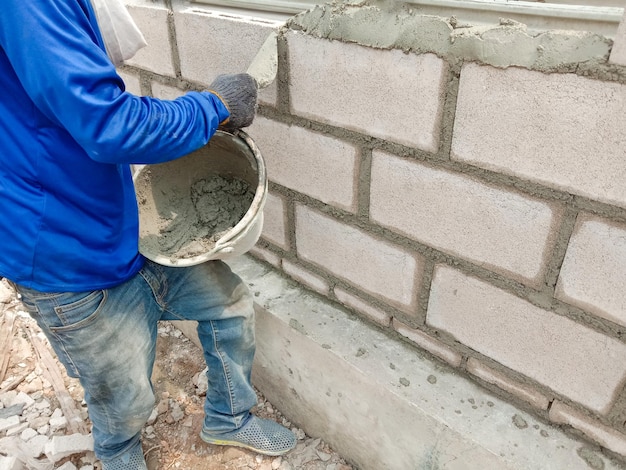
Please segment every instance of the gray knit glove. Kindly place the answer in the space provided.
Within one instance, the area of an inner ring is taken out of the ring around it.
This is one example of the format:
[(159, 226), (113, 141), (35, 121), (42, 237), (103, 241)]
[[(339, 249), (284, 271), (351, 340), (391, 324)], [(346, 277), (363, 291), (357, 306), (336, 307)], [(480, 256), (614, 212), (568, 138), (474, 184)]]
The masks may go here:
[(231, 131), (252, 125), (257, 106), (257, 83), (251, 75), (244, 73), (238, 74), (225, 74), (217, 76), (210, 86), (208, 90), (218, 96), (230, 112), (230, 117), (220, 124), (220, 128)]

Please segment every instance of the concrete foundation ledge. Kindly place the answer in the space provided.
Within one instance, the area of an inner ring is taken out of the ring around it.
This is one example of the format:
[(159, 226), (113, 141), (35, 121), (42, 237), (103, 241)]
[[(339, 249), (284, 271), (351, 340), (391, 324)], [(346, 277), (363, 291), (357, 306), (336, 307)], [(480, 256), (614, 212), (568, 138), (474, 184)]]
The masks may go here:
[[(617, 469), (621, 467), (590, 446), (567, 435), (559, 429), (498, 398), (449, 367), (434, 361), (403, 342), (394, 340), (375, 327), (367, 324), (343, 309), (300, 287), (267, 265), (245, 256), (228, 263), (247, 283), (255, 296), (257, 316), (257, 352), (253, 374), (253, 382), (285, 416), (312, 436), (320, 437), (361, 470), (534, 470)], [(196, 330), (188, 324), (182, 325), (184, 333), (193, 337)]]

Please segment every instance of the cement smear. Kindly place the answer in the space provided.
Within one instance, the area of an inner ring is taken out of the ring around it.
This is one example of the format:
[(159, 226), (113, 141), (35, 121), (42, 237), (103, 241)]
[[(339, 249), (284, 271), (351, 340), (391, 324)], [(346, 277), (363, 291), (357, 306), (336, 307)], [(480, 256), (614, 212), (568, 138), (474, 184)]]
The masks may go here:
[(531, 33), (524, 24), (502, 18), (499, 25), (489, 26), (475, 26), (459, 24), (454, 17), (448, 18), (418, 14), (408, 6), (392, 2), (381, 4), (364, 2), (356, 4), (326, 4), (295, 16), (287, 23), (290, 30), (299, 30), (316, 37), (347, 42), (354, 42), (362, 45), (385, 49), (400, 49), (407, 52), (433, 53), (455, 64), (464, 61), (475, 61), (498, 67), (519, 66), (549, 72), (570, 70), (583, 62), (607, 63), (613, 40), (594, 33), (581, 31), (551, 31)]
[[(191, 258), (211, 251), (218, 240), (241, 220), (252, 204), (254, 193), (246, 182), (235, 178), (227, 179), (221, 176), (214, 175), (194, 182), (187, 193), (173, 191), (168, 198), (159, 200), (165, 202), (158, 210), (157, 226), (160, 233), (142, 235), (139, 242), (140, 252), (157, 254), (179, 260)], [(149, 169), (143, 178), (136, 182), (136, 188), (139, 204), (143, 204), (152, 199), (146, 196), (146, 191), (152, 191), (152, 187), (161, 187), (158, 181), (152, 181)]]

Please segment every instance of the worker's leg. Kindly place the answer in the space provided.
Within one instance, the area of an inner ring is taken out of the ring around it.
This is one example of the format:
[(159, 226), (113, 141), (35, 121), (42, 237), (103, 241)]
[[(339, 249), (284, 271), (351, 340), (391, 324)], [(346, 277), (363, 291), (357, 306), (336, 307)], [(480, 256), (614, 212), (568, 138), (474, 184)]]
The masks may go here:
[(155, 302), (150, 285), (139, 275), (129, 281), (112, 289), (81, 293), (42, 293), (17, 286), (27, 311), (36, 319), (70, 376), (78, 378), (83, 386), (93, 429), (96, 456), (102, 460), (105, 470), (142, 470), (146, 468), (140, 442), (140, 431), (154, 408), (154, 397), (150, 380), (155, 354), (156, 329), (160, 310)]
[(188, 268), (168, 268), (161, 266), (154, 268), (166, 275), (168, 288), (163, 300), (165, 312), (162, 318), (169, 320), (198, 320), (198, 331), (208, 369), (208, 389), (205, 404), (205, 417), (202, 438), (210, 443), (243, 446), (264, 454), (279, 455), (294, 447), (296, 440), (292, 432), (273, 422), (259, 419), (249, 413), (258, 400), (250, 381), (250, 376), (255, 349), (253, 301), (247, 286), (222, 261), (211, 261)]

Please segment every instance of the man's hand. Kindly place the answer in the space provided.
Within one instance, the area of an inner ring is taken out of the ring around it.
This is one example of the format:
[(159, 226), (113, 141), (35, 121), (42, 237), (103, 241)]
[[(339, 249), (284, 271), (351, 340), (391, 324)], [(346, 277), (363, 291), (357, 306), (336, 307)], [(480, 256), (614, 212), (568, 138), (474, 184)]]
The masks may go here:
[(257, 83), (251, 75), (244, 73), (239, 74), (225, 74), (217, 76), (210, 86), (208, 90), (218, 96), (230, 112), (230, 117), (220, 124), (220, 128), (230, 131), (249, 126), (252, 124), (256, 112), (257, 104)]

